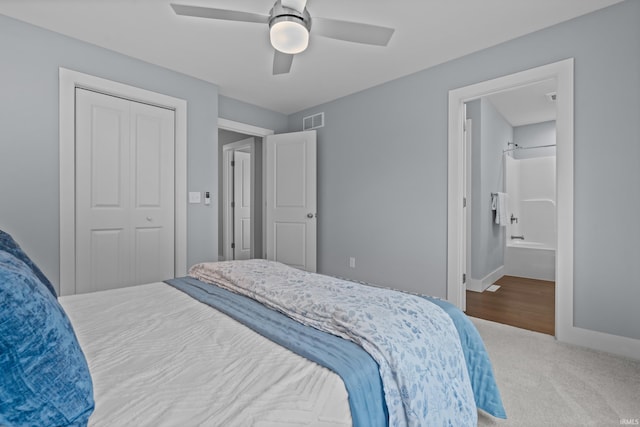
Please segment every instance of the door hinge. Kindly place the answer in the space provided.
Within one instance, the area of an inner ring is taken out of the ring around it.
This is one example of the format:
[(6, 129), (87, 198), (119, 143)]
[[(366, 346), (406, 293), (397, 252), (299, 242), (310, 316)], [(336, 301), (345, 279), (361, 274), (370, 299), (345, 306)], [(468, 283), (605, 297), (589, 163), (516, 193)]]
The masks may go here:
[(234, 208), (235, 208), (235, 203), (233, 200), (231, 203), (231, 207)]
[(235, 249), (235, 243), (231, 243), (231, 248), (234, 249)]
[(235, 161), (232, 160), (231, 163), (231, 167), (235, 167)]
[(462, 278), (462, 283), (465, 284), (466, 284), (466, 273), (463, 273)]
[(465, 197), (463, 197), (463, 207), (464, 209), (467, 205), (467, 198)]

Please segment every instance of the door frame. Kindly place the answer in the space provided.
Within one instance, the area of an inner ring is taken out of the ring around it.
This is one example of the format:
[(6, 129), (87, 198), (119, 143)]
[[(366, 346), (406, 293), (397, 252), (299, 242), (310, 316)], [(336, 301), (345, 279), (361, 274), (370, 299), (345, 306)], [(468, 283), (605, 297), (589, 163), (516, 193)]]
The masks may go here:
[(175, 111), (175, 156), (174, 160), (175, 174), (175, 247), (174, 274), (178, 277), (186, 275), (187, 267), (187, 101), (181, 99), (59, 67), (59, 171), (60, 205), (60, 295), (70, 295), (76, 292), (75, 200), (75, 91), (77, 87), (94, 91), (109, 95), (173, 110)]
[(473, 142), (472, 138), (473, 124), (472, 119), (468, 118), (466, 110), (466, 105), (463, 105), (463, 112), (464, 123), (463, 130), (463, 150), (462, 154), (463, 158), (463, 197), (465, 201), (463, 207), (462, 239), (461, 246), (465, 254), (463, 258), (461, 269), (465, 274), (463, 282), (463, 291), (461, 295), (460, 308), (466, 312), (466, 290), (472, 278), (470, 272), (471, 248), (471, 234), (472, 226), (471, 224), (472, 198), (470, 194), (472, 186), (471, 171)]
[(462, 156), (464, 103), (488, 95), (513, 89), (543, 80), (554, 79), (557, 85), (557, 116), (556, 120), (557, 140), (557, 201), (556, 288), (556, 337), (560, 340), (569, 341), (574, 328), (573, 323), (573, 230), (573, 196), (574, 181), (573, 177), (574, 121), (574, 64), (573, 57), (565, 60), (449, 91), (448, 179), (448, 245), (447, 278), (447, 300), (462, 308), (464, 288), (462, 283), (463, 259), (466, 255), (466, 248), (462, 244), (465, 238), (462, 234), (465, 217), (462, 202), (465, 173)]
[[(222, 237), (223, 243), (223, 254), (224, 260), (231, 260), (235, 259), (235, 254), (232, 250), (230, 244), (233, 240), (234, 233), (233, 210), (231, 203), (234, 188), (233, 169), (230, 164), (233, 159), (233, 154), (237, 151), (249, 152), (251, 156), (251, 182), (250, 197), (252, 202), (251, 209), (251, 218), (250, 233), (252, 237), (255, 229), (254, 222), (255, 218), (253, 202), (255, 189), (253, 184), (255, 181), (254, 177), (255, 171), (255, 157), (254, 153), (255, 149), (255, 141), (252, 137), (252, 142), (246, 139), (223, 145), (223, 157), (222, 161), (223, 169), (223, 185), (222, 198), (223, 208), (222, 227), (223, 233)], [(250, 251), (251, 258), (254, 258), (255, 248), (252, 243)], [(255, 238), (251, 237), (253, 244)]]
[[(262, 253), (264, 254), (266, 250), (266, 240), (265, 235), (266, 217), (264, 214), (266, 187), (265, 177), (266, 147), (264, 140), (266, 136), (275, 134), (274, 130), (260, 127), (245, 123), (223, 118), (218, 118), (217, 120), (218, 128), (250, 136), (259, 137), (263, 139), (261, 154), (262, 160), (261, 164), (262, 176), (262, 212)], [(255, 217), (254, 212), (254, 207), (252, 204), (252, 210), (251, 214), (253, 223)], [(252, 255), (255, 253), (252, 244)], [(226, 175), (223, 172), (223, 180)], [(251, 158), (255, 160), (255, 155)], [(223, 235), (225, 229), (223, 226)], [(254, 227), (252, 225), (252, 233)], [(253, 169), (252, 173), (256, 171)], [(253, 165), (254, 160), (252, 160)], [(223, 184), (223, 189), (225, 188)]]

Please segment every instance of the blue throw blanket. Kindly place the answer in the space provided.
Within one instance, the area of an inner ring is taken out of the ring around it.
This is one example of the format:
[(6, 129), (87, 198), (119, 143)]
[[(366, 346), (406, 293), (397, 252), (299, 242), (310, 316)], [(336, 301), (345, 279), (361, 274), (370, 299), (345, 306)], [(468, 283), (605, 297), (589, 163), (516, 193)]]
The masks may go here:
[(490, 360), (482, 339), (479, 333), (471, 321), (464, 313), (451, 303), (433, 297), (423, 297), (441, 307), (451, 318), (458, 332), (462, 346), (477, 407), (496, 417), (506, 419), (506, 414), (494, 376)]
[(189, 277), (166, 280), (165, 282), (198, 300), (217, 309), (276, 343), (336, 373), (342, 378), (348, 393), (353, 425), (365, 427), (387, 426), (388, 416), (384, 399), (382, 385), (378, 371), (378, 366), (368, 353), (356, 344), (338, 337), (301, 324), (276, 311), (270, 309), (252, 299), (200, 281)]

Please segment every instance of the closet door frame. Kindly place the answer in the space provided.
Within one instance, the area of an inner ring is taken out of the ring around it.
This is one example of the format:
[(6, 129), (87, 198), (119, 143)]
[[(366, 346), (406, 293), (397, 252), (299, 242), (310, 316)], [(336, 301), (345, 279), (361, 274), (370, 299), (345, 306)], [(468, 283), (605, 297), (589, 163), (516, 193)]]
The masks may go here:
[(184, 100), (59, 67), (59, 123), (60, 201), (60, 295), (76, 294), (75, 274), (76, 270), (75, 225), (75, 91), (76, 87), (92, 90), (106, 94), (173, 110), (175, 111), (175, 250), (174, 269), (176, 277), (186, 276), (187, 262), (187, 196), (187, 137), (186, 133), (187, 119), (187, 102)]

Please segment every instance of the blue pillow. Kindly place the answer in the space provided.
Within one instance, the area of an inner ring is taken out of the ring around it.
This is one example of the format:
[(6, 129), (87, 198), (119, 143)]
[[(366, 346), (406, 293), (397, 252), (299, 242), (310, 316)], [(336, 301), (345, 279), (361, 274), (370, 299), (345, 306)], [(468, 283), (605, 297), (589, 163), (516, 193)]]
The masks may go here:
[(28, 265), (8, 252), (0, 251), (0, 426), (86, 426), (94, 407), (92, 382), (86, 360), (68, 318), (56, 298), (38, 278)]
[(28, 265), (38, 278), (49, 290), (53, 295), (57, 297), (57, 295), (53, 286), (48, 279), (37, 266), (26, 254), (18, 244), (12, 237), (11, 235), (0, 230), (0, 251), (5, 251), (11, 254)]

